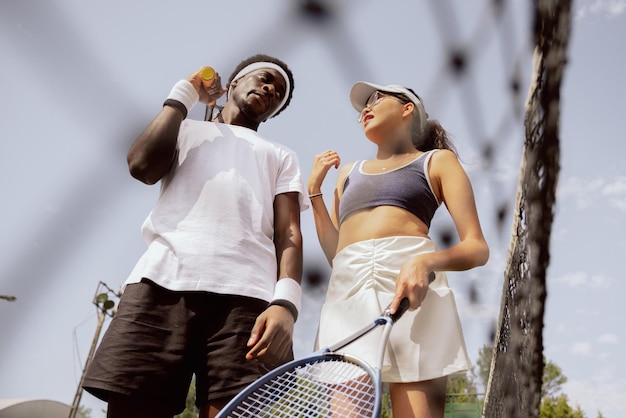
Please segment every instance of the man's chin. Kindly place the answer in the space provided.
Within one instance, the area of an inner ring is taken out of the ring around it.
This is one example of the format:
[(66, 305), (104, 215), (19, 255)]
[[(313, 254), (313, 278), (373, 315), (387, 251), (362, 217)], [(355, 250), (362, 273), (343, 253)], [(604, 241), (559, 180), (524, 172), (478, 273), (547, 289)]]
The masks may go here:
[(245, 103), (241, 108), (242, 113), (249, 119), (255, 121), (260, 122), (258, 123), (263, 122), (267, 120), (267, 113), (264, 108), (263, 113), (258, 113), (260, 112), (254, 108), (256, 107), (249, 105), (251, 104)]
[(268, 113), (266, 106), (258, 106), (263, 108), (261, 109), (256, 109), (258, 108), (247, 103), (242, 106), (241, 110), (243, 114), (247, 116), (249, 119), (254, 120), (260, 122), (266, 122)]

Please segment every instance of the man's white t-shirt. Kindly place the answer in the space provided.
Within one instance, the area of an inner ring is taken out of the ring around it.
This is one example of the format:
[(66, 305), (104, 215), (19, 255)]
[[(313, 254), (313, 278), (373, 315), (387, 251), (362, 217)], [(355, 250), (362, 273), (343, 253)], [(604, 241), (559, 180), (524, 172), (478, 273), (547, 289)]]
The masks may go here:
[(142, 235), (149, 246), (124, 284), (136, 283), (145, 277), (168, 289), (178, 291), (200, 291), (247, 296), (271, 301), (277, 277), (277, 263), (273, 237), (274, 214), (273, 205), (275, 195), (298, 191), (301, 211), (309, 207), (296, 154), (285, 146), (265, 139), (255, 131), (243, 127), (218, 123), (185, 120), (180, 128), (177, 159), (168, 175), (162, 179), (160, 197), (142, 227)]

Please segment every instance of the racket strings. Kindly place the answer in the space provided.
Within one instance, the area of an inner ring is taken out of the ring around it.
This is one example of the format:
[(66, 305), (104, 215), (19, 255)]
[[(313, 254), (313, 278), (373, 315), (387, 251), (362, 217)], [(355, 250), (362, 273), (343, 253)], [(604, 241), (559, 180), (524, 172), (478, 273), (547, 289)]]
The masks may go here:
[(312, 417), (371, 417), (375, 409), (377, 385), (367, 371), (357, 364), (337, 358), (331, 358), (301, 365), (278, 375), (247, 396), (227, 417), (264, 417), (297, 417), (301, 418)]

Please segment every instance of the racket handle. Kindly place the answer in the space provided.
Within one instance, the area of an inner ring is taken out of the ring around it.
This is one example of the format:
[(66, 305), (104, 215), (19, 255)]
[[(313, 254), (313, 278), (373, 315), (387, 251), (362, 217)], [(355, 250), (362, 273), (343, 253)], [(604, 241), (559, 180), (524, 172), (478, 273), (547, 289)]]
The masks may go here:
[(391, 319), (394, 324), (409, 308), (410, 306), (409, 298), (403, 298), (400, 303), (395, 313), (388, 316), (391, 318)]
[[(404, 297), (401, 301), (399, 306), (395, 313), (391, 315), (389, 315), (393, 323), (394, 323), (409, 309), (410, 305), (409, 299)], [(436, 276), (435, 272), (430, 271), (429, 276), (429, 284), (433, 282), (435, 280)]]
[(208, 66), (204, 67), (203, 67), (200, 73), (201, 78), (205, 81), (212, 81), (215, 75), (215, 71), (212, 67)]
[[(214, 84), (215, 72), (214, 68), (210, 66), (204, 66), (200, 71), (200, 76), (204, 88), (208, 89)], [(212, 117), (213, 111), (216, 101), (211, 101), (213, 102), (208, 103), (205, 110), (205, 115), (204, 120), (209, 121)]]
[(215, 77), (216, 71), (212, 68), (214, 67), (206, 66), (201, 69), (200, 73), (200, 77), (202, 81), (202, 84), (205, 89), (208, 89), (212, 87), (215, 82)]

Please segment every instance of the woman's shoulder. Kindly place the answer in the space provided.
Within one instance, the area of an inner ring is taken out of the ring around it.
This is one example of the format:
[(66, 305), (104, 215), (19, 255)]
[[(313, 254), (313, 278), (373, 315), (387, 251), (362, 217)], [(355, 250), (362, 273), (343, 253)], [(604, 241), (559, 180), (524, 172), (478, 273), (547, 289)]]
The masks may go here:
[(430, 163), (432, 168), (432, 164), (441, 165), (459, 164), (458, 155), (454, 151), (447, 149), (436, 149), (431, 152)]
[(458, 158), (457, 154), (453, 151), (449, 149), (441, 149), (437, 148), (427, 152), (431, 152), (433, 154), (432, 159), (436, 157), (440, 159), (451, 158), (457, 160), (458, 160)]
[(359, 161), (352, 161), (354, 162), (345, 163), (339, 170), (339, 175), (345, 175), (349, 174)]
[(343, 186), (349, 175), (358, 162), (359, 161), (354, 161), (356, 162), (347, 163), (341, 166), (338, 173), (337, 178), (337, 183), (339, 190), (343, 191)]
[(433, 151), (429, 163), (428, 170), (432, 178), (437, 178), (445, 175), (448, 173), (455, 172), (458, 167), (461, 167), (457, 154), (453, 151), (448, 149), (438, 149)]

